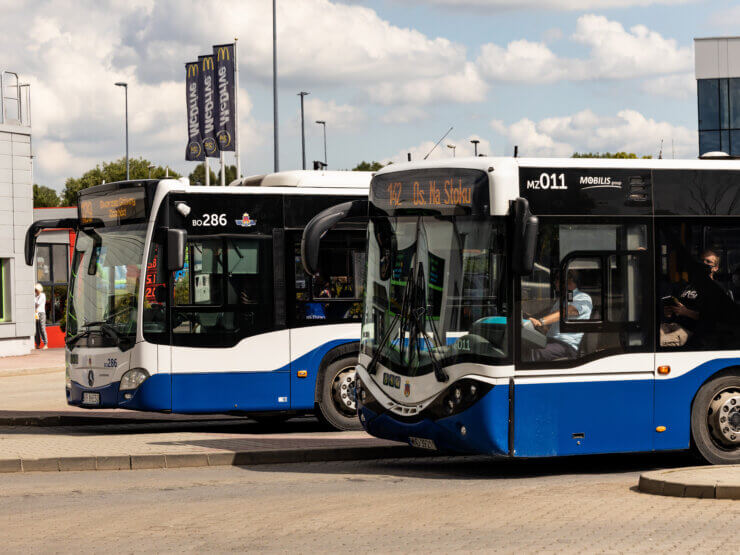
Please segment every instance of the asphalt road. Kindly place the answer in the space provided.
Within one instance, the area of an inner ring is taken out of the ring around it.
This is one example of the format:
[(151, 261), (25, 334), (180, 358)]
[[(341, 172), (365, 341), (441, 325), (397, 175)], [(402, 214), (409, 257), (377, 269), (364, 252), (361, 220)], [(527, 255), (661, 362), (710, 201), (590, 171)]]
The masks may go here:
[(735, 551), (740, 520), (740, 502), (662, 497), (639, 493), (635, 487), (640, 470), (694, 464), (683, 454), (593, 457), (531, 461), (495, 461), (479, 458), (441, 458), (263, 466), (248, 468), (230, 467), (124, 472), (79, 472), (0, 475), (0, 534), (3, 552), (235, 551), (326, 552), (574, 551), (587, 552), (663, 551), (696, 552)]

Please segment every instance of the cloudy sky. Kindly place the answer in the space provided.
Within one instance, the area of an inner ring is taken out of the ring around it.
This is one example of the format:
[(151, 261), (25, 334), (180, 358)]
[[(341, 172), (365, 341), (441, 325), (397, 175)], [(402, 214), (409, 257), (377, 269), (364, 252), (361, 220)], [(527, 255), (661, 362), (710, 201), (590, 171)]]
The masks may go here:
[[(481, 152), (493, 155), (510, 154), (517, 144), (522, 155), (569, 156), (574, 151), (627, 151), (656, 155), (662, 138), (666, 156), (692, 157), (697, 155), (695, 83), (693, 77), (693, 37), (738, 34), (740, 5), (726, 0), (277, 0), (280, 133), (280, 169), (298, 169), (301, 163), (298, 91), (310, 91), (306, 99), (307, 159), (323, 159), (322, 130), (313, 120), (327, 120), (329, 168), (346, 170), (362, 160), (397, 160), (422, 157), (448, 128), (455, 128), (434, 155), (450, 156), (446, 143), (457, 144), (457, 156), (471, 153), (470, 139), (479, 138)], [(0, 45), (5, 66), (32, 84), (35, 181), (61, 190), (65, 179), (123, 154), (123, 92), (113, 82), (129, 82), (130, 153), (188, 174), (195, 164), (183, 161), (186, 142), (184, 63), (210, 51), (211, 45), (239, 37), (242, 167), (245, 175), (272, 171), (272, 5), (270, 0), (58, 0), (1, 0), (4, 22)]]

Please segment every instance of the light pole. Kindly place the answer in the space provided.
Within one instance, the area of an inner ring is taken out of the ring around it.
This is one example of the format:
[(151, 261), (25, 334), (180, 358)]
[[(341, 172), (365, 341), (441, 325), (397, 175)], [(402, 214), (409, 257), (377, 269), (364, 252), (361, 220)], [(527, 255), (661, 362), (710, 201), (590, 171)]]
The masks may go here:
[(273, 89), (274, 119), (274, 172), (279, 172), (279, 157), (278, 134), (278, 110), (277, 87), (277, 47), (276, 24), (276, 0), (273, 0), (272, 4), (273, 12)]
[(319, 124), (323, 126), (323, 130), (324, 150), (324, 166), (326, 169), (327, 165), (327, 158), (326, 137), (326, 122), (323, 120), (317, 120), (315, 123)]
[(130, 180), (129, 161), (129, 150), (128, 127), (128, 110), (127, 91), (127, 87), (128, 87), (126, 82), (116, 82), (115, 85), (124, 88), (125, 94), (125, 132), (126, 154), (126, 181)]
[(478, 145), (480, 141), (476, 139), (474, 139), (470, 141), (474, 146), (474, 156), (477, 157), (478, 155)]
[(453, 158), (457, 157), (456, 156), (456, 145), (451, 143), (446, 145), (448, 149), (449, 148), (452, 149), (453, 153)]
[(305, 170), (306, 168), (305, 139), (304, 118), (304, 96), (305, 96), (311, 93), (302, 91), (297, 94), (300, 96), (301, 114), (301, 124), (302, 146), (302, 169)]

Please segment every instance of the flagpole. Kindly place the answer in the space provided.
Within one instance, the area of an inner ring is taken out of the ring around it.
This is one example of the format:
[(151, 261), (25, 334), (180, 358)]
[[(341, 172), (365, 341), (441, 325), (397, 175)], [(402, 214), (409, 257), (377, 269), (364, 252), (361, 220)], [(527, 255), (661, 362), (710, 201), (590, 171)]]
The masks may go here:
[(278, 130), (278, 108), (277, 85), (277, 42), (276, 19), (276, 0), (273, 0), (272, 4), (273, 12), (273, 90), (274, 142), (274, 172), (279, 172), (279, 153)]
[(210, 170), (208, 161), (208, 157), (206, 156), (203, 163), (204, 163), (205, 177), (205, 186), (210, 186)]
[(222, 150), (220, 153), (220, 172), (221, 170), (220, 184), (221, 186), (225, 186), (225, 160), (224, 153)]
[(235, 123), (235, 158), (237, 179), (241, 179), (242, 175), (241, 170), (240, 143), (240, 120), (238, 107), (239, 89), (239, 71), (237, 51), (238, 49), (238, 38), (234, 38), (234, 55), (235, 77), (235, 96), (234, 101)]

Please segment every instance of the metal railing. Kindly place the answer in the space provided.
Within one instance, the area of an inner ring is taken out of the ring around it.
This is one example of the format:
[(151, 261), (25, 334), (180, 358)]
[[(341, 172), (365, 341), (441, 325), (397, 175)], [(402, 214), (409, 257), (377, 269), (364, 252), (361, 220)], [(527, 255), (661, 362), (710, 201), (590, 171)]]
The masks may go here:
[(30, 88), (30, 84), (21, 84), (17, 73), (3, 70), (0, 74), (0, 124), (15, 125), (30, 127), (31, 123)]

